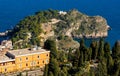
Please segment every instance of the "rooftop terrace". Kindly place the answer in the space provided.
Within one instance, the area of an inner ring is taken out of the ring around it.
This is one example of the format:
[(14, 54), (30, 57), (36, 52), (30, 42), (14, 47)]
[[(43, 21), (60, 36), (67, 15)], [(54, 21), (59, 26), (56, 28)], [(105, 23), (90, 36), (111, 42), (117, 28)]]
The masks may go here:
[(11, 61), (15, 61), (15, 57), (23, 56), (30, 55), (44, 53), (49, 52), (51, 52), (41, 48), (33, 48), (31, 49), (27, 48), (25, 49), (20, 49), (8, 51), (5, 52), (7, 53), (3, 52), (4, 53), (0, 52), (0, 63)]
[(8, 52), (15, 56), (15, 57), (27, 55), (32, 55), (30, 54), (34, 55), (32, 54), (37, 54), (49, 52), (49, 51), (44, 50), (46, 49), (36, 48), (31, 49), (25, 48), (27, 49), (21, 49), (9, 51)]

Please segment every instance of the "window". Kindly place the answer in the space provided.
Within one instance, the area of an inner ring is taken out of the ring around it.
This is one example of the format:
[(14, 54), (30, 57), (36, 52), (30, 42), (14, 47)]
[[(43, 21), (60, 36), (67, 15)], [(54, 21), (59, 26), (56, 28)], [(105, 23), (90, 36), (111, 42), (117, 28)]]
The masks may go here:
[(39, 61), (36, 63), (39, 64)]
[(33, 62), (31, 62), (30, 65), (33, 66)]
[(26, 57), (26, 60), (28, 60), (28, 57)]
[(48, 60), (46, 60), (46, 63), (48, 63)]
[(48, 55), (49, 54), (45, 55), (48, 56)]
[(37, 58), (39, 59), (39, 55)]
[(37, 65), (36, 64), (35, 60), (34, 62), (33, 60), (33, 66)]
[(5, 70), (6, 71), (7, 71), (6, 67)]
[(15, 64), (15, 62), (12, 62), (12, 64)]
[(21, 57), (20, 60), (21, 61), (22, 61)]
[(5, 63), (3, 63), (3, 66), (5, 66)]
[(27, 62), (26, 65), (27, 66), (28, 66)]
[(44, 64), (44, 61), (43, 62)]

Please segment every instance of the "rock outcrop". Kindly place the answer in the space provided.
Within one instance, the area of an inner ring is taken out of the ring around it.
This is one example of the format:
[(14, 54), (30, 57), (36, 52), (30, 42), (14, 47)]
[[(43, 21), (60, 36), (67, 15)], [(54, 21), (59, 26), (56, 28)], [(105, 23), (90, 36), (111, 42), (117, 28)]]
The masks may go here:
[(60, 20), (58, 23), (57, 22), (55, 26), (54, 24), (55, 29), (54, 27), (55, 31), (57, 30), (57, 34), (55, 35), (63, 34), (67, 36), (72, 37), (82, 38), (84, 37), (89, 38), (93, 38), (104, 37), (108, 36), (108, 31), (110, 27), (107, 25), (107, 23), (106, 19), (102, 18), (104, 17), (98, 16), (88, 16), (79, 12), (80, 11), (74, 10), (72, 10), (68, 12), (67, 13), (64, 17), (66, 18)]

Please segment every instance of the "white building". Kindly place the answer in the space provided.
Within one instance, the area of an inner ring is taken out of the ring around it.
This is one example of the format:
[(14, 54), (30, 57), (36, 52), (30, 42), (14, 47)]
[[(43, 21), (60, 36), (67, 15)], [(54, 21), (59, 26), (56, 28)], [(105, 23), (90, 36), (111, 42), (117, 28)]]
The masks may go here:
[(67, 13), (68, 12), (60, 11), (59, 10), (59, 14), (62, 15), (66, 15)]

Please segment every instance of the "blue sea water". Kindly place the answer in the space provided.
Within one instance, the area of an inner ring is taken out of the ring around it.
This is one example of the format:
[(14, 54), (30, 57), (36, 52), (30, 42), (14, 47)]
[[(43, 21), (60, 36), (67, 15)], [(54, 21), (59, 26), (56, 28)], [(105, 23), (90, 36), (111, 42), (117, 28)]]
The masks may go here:
[(38, 11), (42, 10), (46, 10), (52, 8), (50, 9), (62, 10), (67, 11), (65, 10), (75, 9), (73, 8), (77, 9), (83, 13), (87, 14), (91, 16), (98, 15), (102, 16), (107, 19), (108, 24), (112, 29), (113, 30), (109, 31), (109, 35), (106, 40), (110, 42), (111, 45), (113, 45), (116, 40), (120, 40), (120, 20), (119, 22), (120, 18), (120, 0), (0, 0), (0, 32), (4, 31), (8, 29), (12, 29), (19, 21), (25, 17), (33, 14)]

